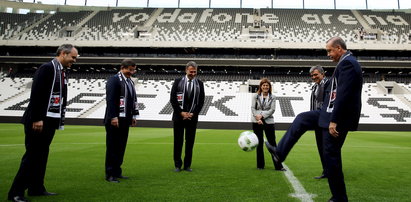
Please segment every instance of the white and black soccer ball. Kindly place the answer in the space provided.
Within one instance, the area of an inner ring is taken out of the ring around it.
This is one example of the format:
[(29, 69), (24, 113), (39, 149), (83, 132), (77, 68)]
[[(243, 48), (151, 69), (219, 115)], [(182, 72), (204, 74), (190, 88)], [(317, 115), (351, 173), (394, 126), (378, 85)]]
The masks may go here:
[(243, 151), (247, 151), (248, 152), (253, 150), (258, 146), (259, 142), (257, 137), (253, 132), (249, 131), (245, 131), (241, 133), (238, 139), (238, 143), (240, 147)]

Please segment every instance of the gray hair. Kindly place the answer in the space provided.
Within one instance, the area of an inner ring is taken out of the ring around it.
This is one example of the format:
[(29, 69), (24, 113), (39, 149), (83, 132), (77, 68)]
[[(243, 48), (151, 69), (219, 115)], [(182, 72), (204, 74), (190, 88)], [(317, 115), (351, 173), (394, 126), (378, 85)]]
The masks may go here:
[(315, 70), (318, 70), (320, 72), (318, 73), (324, 74), (325, 72), (323, 68), (321, 67), (323, 66), (317, 65), (312, 67), (311, 67), (309, 71), (309, 73), (311, 73)]
[(331, 42), (332, 46), (335, 47), (339, 45), (343, 50), (347, 50), (347, 47), (345, 41), (340, 37), (333, 37), (331, 38), (327, 41), (328, 42), (326, 43)]
[(186, 65), (186, 69), (191, 66), (197, 69), (198, 67), (199, 66), (195, 63), (197, 62), (191, 61), (189, 61)]
[(74, 45), (70, 44), (64, 44), (60, 46), (59, 46), (56, 52), (56, 56), (59, 56), (62, 52), (66, 54), (69, 54), (72, 50), (74, 47), (75, 49)]

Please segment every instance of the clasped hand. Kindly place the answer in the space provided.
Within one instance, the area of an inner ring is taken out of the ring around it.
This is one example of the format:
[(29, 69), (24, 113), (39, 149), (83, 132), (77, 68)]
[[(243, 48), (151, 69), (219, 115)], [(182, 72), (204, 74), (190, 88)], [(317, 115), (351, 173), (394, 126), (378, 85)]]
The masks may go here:
[(261, 125), (265, 124), (263, 122), (263, 116), (260, 114), (259, 114), (255, 116), (256, 119), (258, 124)]
[[(111, 125), (118, 128), (119, 126), (119, 121), (117, 117), (114, 117), (116, 118), (111, 119)], [(137, 125), (137, 119), (134, 119), (133, 117), (132, 121), (131, 126), (134, 127)]]
[(192, 116), (193, 118), (193, 113), (185, 112), (181, 112), (181, 116), (183, 117), (183, 120), (191, 120)]

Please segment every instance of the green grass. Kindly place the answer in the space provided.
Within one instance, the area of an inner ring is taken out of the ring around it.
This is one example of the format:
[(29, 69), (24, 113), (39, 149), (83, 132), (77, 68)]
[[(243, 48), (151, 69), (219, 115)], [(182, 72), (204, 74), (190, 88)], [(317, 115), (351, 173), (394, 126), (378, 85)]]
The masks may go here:
[[(131, 128), (123, 169), (123, 174), (132, 178), (128, 180), (123, 180), (118, 184), (109, 183), (104, 180), (105, 134), (104, 127), (88, 126), (66, 126), (65, 131), (57, 131), (51, 147), (45, 182), (48, 191), (60, 193), (51, 197), (27, 197), (33, 201), (281, 201), (299, 201), (289, 196), (294, 190), (282, 172), (274, 171), (268, 152), (265, 150), (266, 168), (261, 171), (256, 169), (255, 152), (244, 152), (236, 145), (240, 130), (211, 130), (201, 129), (197, 131), (192, 164), (193, 172), (174, 173), (172, 156), (173, 142), (172, 129), (156, 128)], [(411, 201), (409, 193), (411, 189), (411, 132), (353, 132), (348, 135), (343, 150), (343, 164), (348, 194), (350, 201), (396, 201)], [(309, 132), (301, 138), (288, 157), (285, 163), (308, 192), (317, 195), (313, 201), (327, 201), (330, 196), (327, 180), (314, 180), (313, 177), (320, 174), (321, 168), (313, 134)], [(24, 149), (24, 136), (22, 124), (0, 124), (0, 201), (6, 199), (8, 190), (17, 171)], [(277, 131), (277, 142), (281, 137), (284, 131)]]

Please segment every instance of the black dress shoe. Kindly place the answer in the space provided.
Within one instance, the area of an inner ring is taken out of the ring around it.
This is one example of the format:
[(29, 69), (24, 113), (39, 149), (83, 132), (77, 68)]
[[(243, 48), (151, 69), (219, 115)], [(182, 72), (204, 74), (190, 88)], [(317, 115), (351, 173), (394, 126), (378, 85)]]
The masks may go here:
[(277, 162), (275, 161), (273, 155), (272, 158), (274, 164), (275, 170), (280, 171), (286, 171), (286, 170), (283, 166), (281, 162)]
[(174, 172), (180, 172), (181, 170), (181, 169), (176, 167), (174, 170)]
[(272, 146), (267, 140), (265, 143), (268, 151), (269, 151), (272, 156), (274, 161), (278, 164), (278, 163), (282, 163), (280, 161), (280, 159), (277, 153), (276, 148), (277, 147)]
[(328, 177), (324, 174), (320, 175), (322, 176), (317, 176), (313, 178), (315, 179), (321, 179), (326, 178)]
[(286, 171), (286, 169), (285, 168), (281, 166), (282, 167), (275, 168), (275, 170), (280, 171)]
[(44, 191), (45, 192), (31, 193), (29, 191), (28, 195), (31, 196), (50, 196), (57, 195), (57, 193), (55, 193)]
[(15, 202), (27, 202), (30, 201), (25, 198), (26, 197), (20, 196), (15, 196), (13, 197), (9, 197), (8, 200)]
[(265, 143), (268, 151), (270, 152), (272, 159), (274, 164), (275, 170), (280, 171), (286, 171), (286, 169), (285, 169), (280, 161), (280, 159), (277, 153), (276, 147), (272, 146), (267, 140)]
[(184, 168), (185, 171), (192, 172), (192, 169), (190, 168)]
[(129, 179), (130, 177), (119, 175), (121, 176), (119, 176), (116, 178), (123, 179)]
[(111, 177), (107, 177), (106, 180), (106, 181), (114, 183), (119, 183), (120, 182), (116, 177), (110, 176)]

